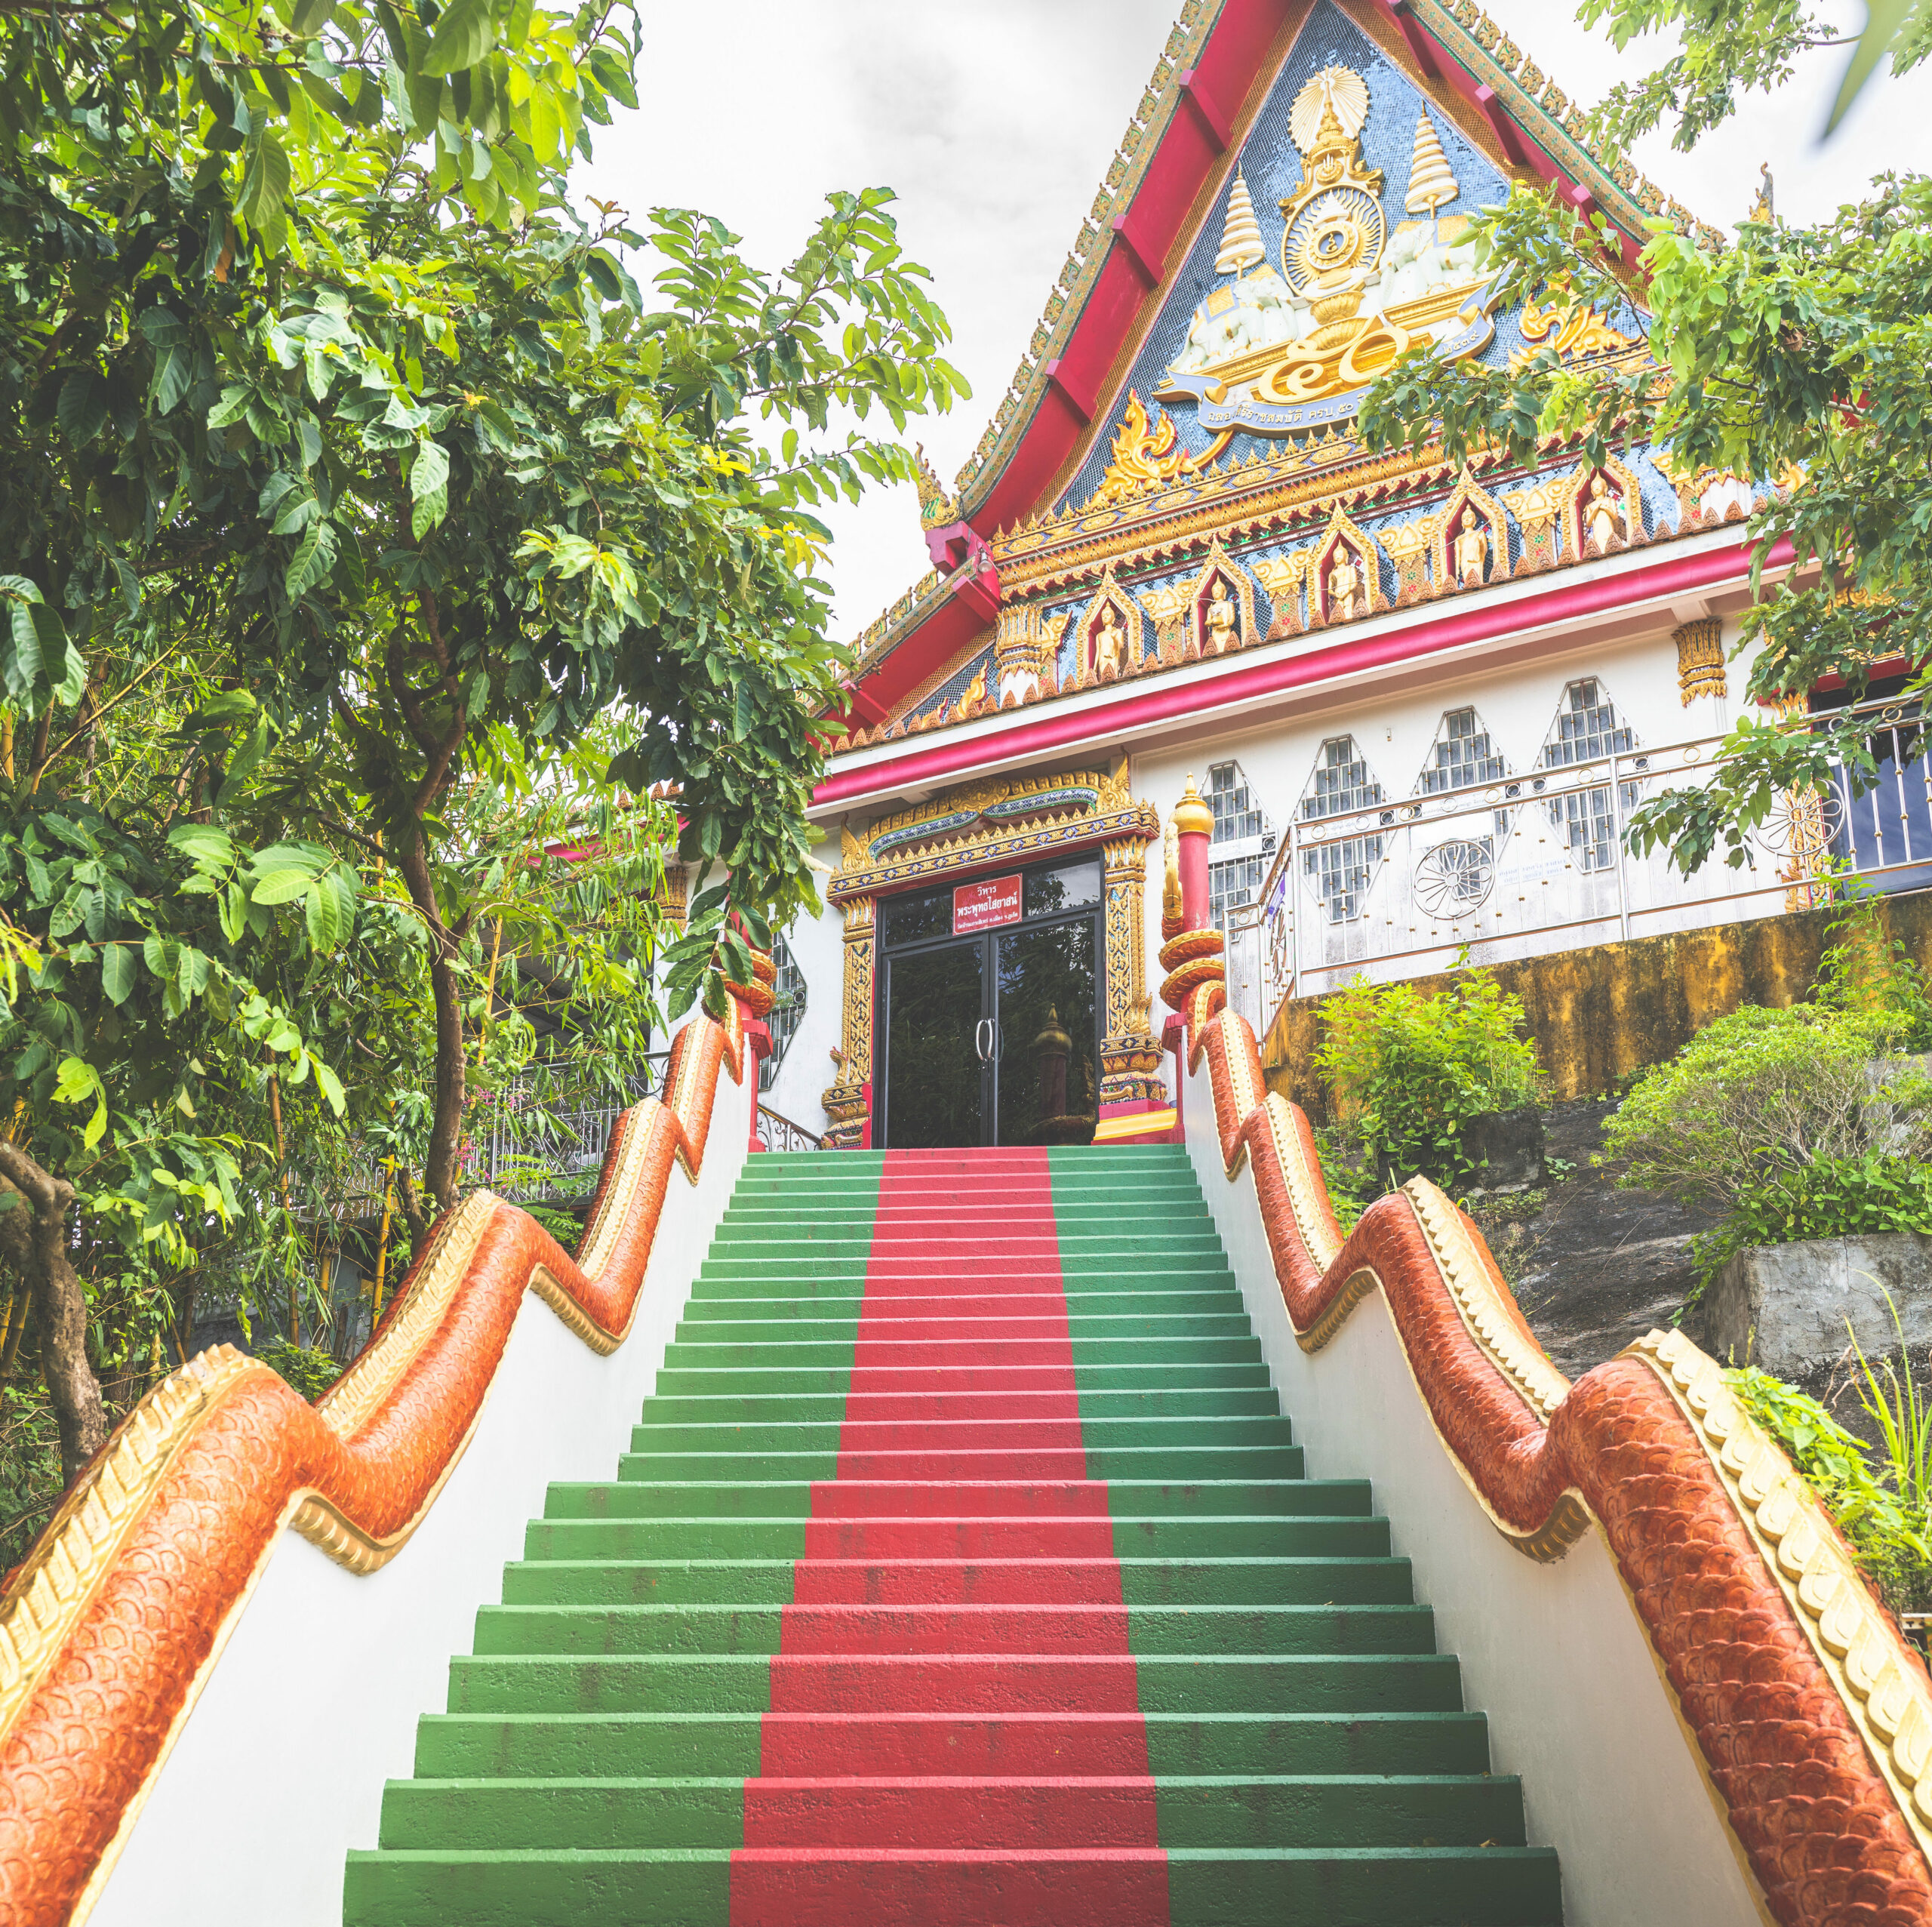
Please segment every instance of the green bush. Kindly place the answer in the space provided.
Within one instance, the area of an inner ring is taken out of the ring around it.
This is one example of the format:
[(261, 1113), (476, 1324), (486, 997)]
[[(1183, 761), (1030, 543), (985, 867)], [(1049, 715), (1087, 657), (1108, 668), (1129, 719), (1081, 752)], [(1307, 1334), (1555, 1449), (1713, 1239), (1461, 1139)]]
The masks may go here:
[(260, 1347), (254, 1355), (277, 1372), (304, 1399), (312, 1402), (330, 1387), (341, 1374), (343, 1368), (328, 1352), (291, 1344), (285, 1337), (277, 1337)]
[(1932, 1527), (1921, 1492), (1891, 1463), (1875, 1468), (1867, 1447), (1838, 1423), (1817, 1400), (1765, 1372), (1749, 1367), (1725, 1371), (1726, 1381), (1752, 1418), (1775, 1438), (1835, 1517), (1882, 1599), (1894, 1611), (1921, 1611), (1932, 1605)]
[[(1839, 1172), (1875, 1157), (1909, 1163), (1932, 1151), (1932, 1083), (1889, 1054), (1897, 1027), (1887, 1018), (1810, 1005), (1777, 1010), (1747, 1005), (1706, 1027), (1671, 1061), (1644, 1074), (1605, 1125), (1604, 1161), (1627, 1160), (1623, 1184), (1662, 1191), (1692, 1204), (1732, 1214), (1797, 1174), (1818, 1165)], [(1820, 1211), (1828, 1205), (1831, 1187), (1823, 1175), (1809, 1196)]]
[[(1346, 986), (1324, 1011), (1324, 1033), (1315, 1061), (1328, 1078), (1346, 1137), (1355, 1142), (1370, 1196), (1391, 1176), (1416, 1169), (1428, 1170), (1447, 1185), (1477, 1175), (1463, 1147), (1466, 1128), (1475, 1117), (1520, 1105), (1534, 1097), (1539, 1070), (1534, 1045), (1521, 1035), (1525, 1017), (1521, 1000), (1503, 990), (1491, 972), (1474, 969), (1461, 974), (1447, 991), (1431, 994), (1403, 983), (1376, 988), (1359, 977)], [(1339, 1154), (1328, 1168), (1338, 1174), (1349, 1165), (1349, 1156)]]
[(1857, 876), (1845, 879), (1842, 887), (1852, 893), (1845, 907), (1827, 925), (1826, 945), (1810, 995), (1818, 1005), (1879, 1020), (1890, 1030), (1899, 1048), (1915, 1053), (1932, 1050), (1932, 994), (1928, 994), (1926, 974), (1902, 940), (1889, 936), (1882, 915), (1882, 898)]

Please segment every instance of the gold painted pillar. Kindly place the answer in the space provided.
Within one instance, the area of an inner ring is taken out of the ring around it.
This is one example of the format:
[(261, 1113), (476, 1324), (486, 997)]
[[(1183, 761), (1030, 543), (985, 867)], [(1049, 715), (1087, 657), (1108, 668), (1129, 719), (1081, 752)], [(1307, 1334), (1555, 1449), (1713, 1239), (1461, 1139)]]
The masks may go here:
[(860, 1149), (869, 1144), (872, 1100), (875, 900), (868, 894), (845, 899), (844, 998), (838, 1079), (823, 1094), (823, 1103), (829, 1123), (826, 1142), (831, 1149)]
[(1163, 1097), (1161, 1043), (1152, 1033), (1145, 974), (1144, 894), (1148, 842), (1138, 835), (1104, 842), (1105, 934), (1104, 1027), (1100, 1100), (1102, 1107)]

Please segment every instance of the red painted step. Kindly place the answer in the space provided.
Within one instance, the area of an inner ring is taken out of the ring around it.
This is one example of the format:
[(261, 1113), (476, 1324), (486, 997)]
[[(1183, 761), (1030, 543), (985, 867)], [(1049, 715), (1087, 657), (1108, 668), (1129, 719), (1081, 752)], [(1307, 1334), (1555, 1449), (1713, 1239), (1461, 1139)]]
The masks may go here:
[(866, 1846), (1040, 1849), (1143, 1846), (1153, 1833), (1154, 1788), (1147, 1778), (1089, 1775), (1069, 1778), (953, 1776), (760, 1779), (747, 1785), (744, 1841), (749, 1847)]
[(1004, 1713), (978, 1716), (955, 1712), (772, 1713), (763, 1722), (761, 1766), (764, 1775), (780, 1778), (808, 1775), (1087, 1775), (1145, 1776), (1149, 1771), (1146, 1723), (1137, 1710), (1130, 1712)]
[(945, 1922), (997, 1923), (997, 1927), (1134, 1927), (1168, 1919), (1166, 1857), (1156, 1846), (1115, 1849), (1058, 1849), (1044, 1852), (772, 1848), (740, 1849), (734, 1855), (731, 1914), (731, 1927), (932, 1927)]
[(1112, 1520), (1102, 1514), (1057, 1517), (961, 1516), (814, 1518), (806, 1522), (806, 1559), (898, 1559), (1022, 1558), (1054, 1559), (1114, 1557)]
[(862, 1560), (800, 1560), (795, 1569), (794, 1605), (798, 1606), (842, 1604), (889, 1605), (1035, 1604), (1051, 1595), (1069, 1604), (1119, 1605), (1123, 1597), (1118, 1561), (1108, 1556), (1054, 1562), (1022, 1559)]
[(927, 1517), (1107, 1515), (1108, 1504), (1104, 1482), (1044, 1477), (1013, 1482), (845, 1480), (814, 1482), (811, 1507), (814, 1517)]
[(733, 1855), (731, 1918), (737, 1927), (1166, 1927), (1167, 1879), (1105, 1484), (1088, 1478), (1046, 1153), (888, 1154), (834, 1480), (816, 1482), (792, 1602), (783, 1611), (758, 1778), (746, 1784), (746, 1847)]
[(1116, 1655), (1126, 1650), (1128, 1631), (1124, 1605), (1074, 1603), (1044, 1605), (1036, 1602), (998, 1602), (891, 1605), (881, 1604), (792, 1604), (783, 1610), (781, 1651), (786, 1654), (949, 1655), (998, 1653)]
[(961, 1713), (1134, 1711), (1138, 1706), (1137, 1670), (1133, 1658), (1124, 1651), (1115, 1656), (1072, 1654), (918, 1655), (778, 1654), (771, 1661), (773, 1710), (821, 1712), (855, 1709), (901, 1712), (930, 1710)]

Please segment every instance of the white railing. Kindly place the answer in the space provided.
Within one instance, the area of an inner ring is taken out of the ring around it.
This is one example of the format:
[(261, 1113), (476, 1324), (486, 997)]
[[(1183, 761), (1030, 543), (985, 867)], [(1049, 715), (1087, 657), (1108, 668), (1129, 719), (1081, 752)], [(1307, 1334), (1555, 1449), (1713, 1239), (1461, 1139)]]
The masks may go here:
[(1231, 913), (1227, 922), (1229, 1000), (1261, 1033), (1285, 999), (1320, 995), (1361, 971), (1381, 982), (1441, 971), (1466, 949), (1472, 964), (1491, 965), (1594, 943), (1758, 918), (1810, 901), (1805, 883), (1832, 867), (1858, 873), (1889, 891), (1932, 885), (1932, 774), (1918, 704), (1893, 701), (1860, 706), (1881, 771), (1878, 786), (1858, 797), (1843, 769), (1824, 796), (1781, 804), (1751, 841), (1747, 864), (1733, 869), (1718, 856), (1686, 878), (1660, 850), (1639, 857), (1624, 848), (1624, 827), (1637, 805), (1668, 790), (1708, 782), (1721, 739), (1709, 735), (1657, 747), (1632, 746), (1575, 763), (1289, 825), (1257, 901)]

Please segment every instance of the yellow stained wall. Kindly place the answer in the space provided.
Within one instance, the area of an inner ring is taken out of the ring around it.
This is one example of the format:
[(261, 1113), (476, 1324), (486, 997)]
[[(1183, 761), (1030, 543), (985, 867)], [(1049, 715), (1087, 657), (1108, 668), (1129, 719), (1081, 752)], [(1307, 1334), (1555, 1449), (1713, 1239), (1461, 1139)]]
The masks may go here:
[[(1677, 934), (1611, 943), (1495, 965), (1495, 977), (1523, 1002), (1531, 1036), (1555, 1098), (1585, 1097), (1604, 1091), (1636, 1070), (1669, 1058), (1701, 1027), (1746, 1004), (1783, 1007), (1803, 998), (1815, 978), (1832, 911), (1813, 910)], [(1284, 1005), (1263, 1045), (1269, 1086), (1300, 1104), (1318, 1122), (1327, 1117), (1327, 1093), (1311, 1060), (1318, 1043), (1324, 996)], [(1890, 937), (1902, 940), (1920, 962), (1932, 968), (1932, 890), (1883, 899), (1879, 907)], [(1414, 980), (1424, 992), (1447, 989), (1453, 978), (1445, 973)]]

